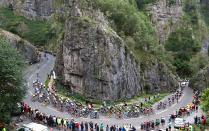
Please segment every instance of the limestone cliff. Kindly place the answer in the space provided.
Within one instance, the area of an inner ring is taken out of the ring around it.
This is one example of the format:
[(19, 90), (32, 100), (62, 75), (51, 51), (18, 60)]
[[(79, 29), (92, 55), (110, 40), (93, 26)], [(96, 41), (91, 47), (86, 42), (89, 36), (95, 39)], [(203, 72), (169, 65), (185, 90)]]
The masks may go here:
[(209, 87), (209, 67), (206, 68), (200, 71), (196, 74), (197, 75), (193, 77), (190, 81), (189, 85), (190, 87), (195, 89), (202, 90), (206, 89), (206, 87)]
[(39, 57), (38, 53), (39, 54), (37, 49), (31, 44), (27, 41), (22, 39), (18, 36), (4, 30), (0, 29), (0, 36), (4, 37), (5, 39), (9, 41), (11, 45), (15, 48), (17, 48), (17, 49), (25, 58), (28, 63), (35, 63), (39, 61)]
[(174, 77), (170, 74), (165, 65), (157, 60), (152, 61), (152, 65), (141, 67), (140, 61), (136, 61), (124, 42), (108, 25), (108, 23), (101, 12), (89, 8), (85, 9), (82, 7), (81, 3), (75, 0), (70, 12), (70, 16), (66, 24), (66, 28), (64, 39), (60, 46), (55, 65), (55, 70), (59, 79), (74, 92), (80, 93), (86, 97), (98, 99), (110, 100), (114, 100), (126, 98), (130, 98), (146, 90), (152, 91), (153, 92), (157, 90), (162, 91), (174, 89), (177, 87), (177, 82)]
[(0, 6), (4, 7), (8, 7), (13, 9), (15, 12), (28, 18), (29, 19), (47, 19), (51, 17), (52, 15), (56, 14), (60, 16), (60, 17), (64, 16), (68, 13), (68, 9), (72, 6), (73, 0), (0, 0)]
[[(166, 65), (154, 57), (147, 65), (145, 61), (139, 59), (136, 60), (122, 38), (118, 36), (116, 32), (111, 29), (108, 22), (100, 11), (92, 8), (92, 0), (16, 0), (0, 0), (0, 6), (10, 7), (16, 12), (30, 19), (44, 19), (48, 18), (54, 14), (64, 15), (67, 20), (65, 27), (65, 35), (63, 40), (60, 45), (60, 49), (58, 51), (55, 66), (55, 70), (59, 79), (60, 79), (63, 84), (70, 88), (74, 92), (80, 93), (86, 97), (98, 99), (115, 100), (132, 97), (143, 92), (169, 91), (175, 89), (178, 85), (175, 77), (169, 71)], [(163, 27), (167, 26), (171, 17), (177, 18), (171, 20), (176, 21), (179, 13), (175, 14), (171, 14), (167, 6), (164, 11), (164, 5), (160, 2), (150, 11), (154, 13), (153, 21), (156, 25), (159, 32), (159, 37), (164, 37), (170, 30), (165, 32), (161, 30), (161, 26)], [(163, 16), (157, 14), (162, 12)], [(173, 10), (174, 10), (178, 7), (175, 6)], [(159, 3), (161, 7), (158, 7)]]
[(146, 9), (149, 14), (152, 21), (152, 22), (156, 28), (159, 39), (160, 40), (159, 43), (164, 43), (167, 38), (172, 31), (176, 29), (175, 28), (179, 21), (181, 16), (182, 16), (183, 12), (182, 10), (183, 6), (182, 4), (182, 0), (157, 0), (157, 2), (153, 4), (150, 4)]
[(53, 3), (54, 0), (0, 0), (0, 6), (7, 7), (9, 7), (13, 9), (20, 14), (28, 18), (48, 18), (54, 12)]
[(205, 6), (208, 7), (209, 7), (209, 1), (207, 0), (200, 0), (200, 3)]
[[(73, 1), (74, 0), (0, 0), (0, 6), (8, 7), (12, 8), (18, 13), (30, 19), (37, 18), (46, 19), (50, 17), (50, 16), (54, 14), (58, 14), (60, 16), (66, 15), (68, 11), (68, 9), (72, 7)], [(182, 15), (183, 14), (182, 7), (182, 0), (171, 0), (173, 1), (167, 0), (157, 0), (157, 2), (153, 4), (150, 4), (146, 9), (152, 21), (156, 28), (160, 43), (164, 43), (167, 38), (169, 35), (174, 29), (176, 24), (178, 24), (179, 19)], [(203, 0), (203, 4), (208, 2)]]
[(209, 43), (209, 38), (208, 38), (204, 40), (202, 46), (201, 53), (206, 54), (204, 55), (208, 55)]

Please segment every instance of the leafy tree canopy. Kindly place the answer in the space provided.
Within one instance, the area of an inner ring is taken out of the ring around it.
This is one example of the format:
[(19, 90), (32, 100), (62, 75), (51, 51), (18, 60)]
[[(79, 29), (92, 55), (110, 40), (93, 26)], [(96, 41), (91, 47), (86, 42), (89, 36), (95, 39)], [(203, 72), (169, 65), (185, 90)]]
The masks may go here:
[(207, 88), (204, 92), (201, 99), (202, 99), (202, 108), (204, 111), (208, 111), (209, 109), (209, 88)]
[(16, 49), (12, 48), (10, 44), (2, 38), (0, 37), (0, 84), (0, 121), (8, 123), (10, 121), (11, 115), (16, 109), (17, 111), (17, 103), (21, 101), (24, 96), (25, 92), (25, 89), (23, 85), (23, 71), (24, 63), (22, 57), (17, 51)]
[(152, 24), (149, 19), (144, 13), (139, 11), (134, 3), (136, 1), (126, 0), (98, 0), (98, 3), (101, 9), (111, 21), (112, 28), (122, 37), (125, 38), (130, 37), (128, 38), (133, 38), (133, 42), (135, 49), (142, 49), (146, 48), (146, 50), (150, 50), (156, 45), (157, 41), (156, 33), (154, 29)]

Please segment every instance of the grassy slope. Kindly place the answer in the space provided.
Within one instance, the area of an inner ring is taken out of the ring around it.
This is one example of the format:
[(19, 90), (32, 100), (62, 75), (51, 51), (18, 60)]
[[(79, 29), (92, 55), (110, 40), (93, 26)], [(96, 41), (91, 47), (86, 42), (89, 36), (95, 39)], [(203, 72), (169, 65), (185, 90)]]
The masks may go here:
[[(55, 44), (58, 38), (58, 33), (62, 32), (59, 30), (61, 30), (60, 27), (58, 31), (57, 26), (58, 25), (54, 25), (54, 22), (46, 21), (30, 20), (25, 18), (25, 17), (17, 15), (11, 10), (7, 8), (0, 8), (0, 28), (2, 28), (20, 36), (21, 37), (29, 41), (35, 45), (35, 46), (43, 48), (43, 47), (47, 48), (51, 47), (52, 49), (52, 46), (49, 44)], [(56, 47), (53, 47), (54, 48), (56, 49)]]
[[(85, 104), (86, 101), (89, 101), (93, 103), (95, 107), (100, 107), (102, 105), (103, 101), (96, 100), (85, 98), (81, 95), (79, 94), (75, 94), (74, 92), (73, 96), (66, 87), (64, 87), (57, 82), (56, 83), (56, 88), (58, 92), (59, 95), (64, 98), (69, 98), (69, 99), (78, 101), (82, 103), (83, 104)], [(154, 99), (153, 98), (154, 95), (157, 95), (155, 94), (141, 94), (139, 95), (127, 100), (125, 100), (127, 104), (129, 104), (138, 103), (138, 102), (143, 100), (146, 96), (146, 98), (151, 97), (151, 98), (152, 99), (143, 106), (148, 107), (156, 103), (157, 102), (158, 102), (166, 96), (169, 94), (167, 93), (163, 93), (163, 92), (159, 94), (159, 96)], [(115, 101), (106, 101), (107, 105), (112, 105), (110, 106), (117, 105), (115, 106), (123, 104), (124, 100), (119, 100)]]

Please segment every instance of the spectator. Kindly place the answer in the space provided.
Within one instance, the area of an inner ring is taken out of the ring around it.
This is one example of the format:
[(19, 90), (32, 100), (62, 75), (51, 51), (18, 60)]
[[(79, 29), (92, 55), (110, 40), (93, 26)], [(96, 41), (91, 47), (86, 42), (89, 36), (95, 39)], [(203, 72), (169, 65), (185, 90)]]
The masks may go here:
[(88, 131), (88, 124), (89, 123), (85, 122), (85, 131)]
[(80, 125), (77, 121), (75, 124), (76, 131), (79, 131)]
[(82, 121), (80, 125), (81, 127), (81, 131), (84, 131), (84, 125)]
[(171, 131), (171, 122), (169, 122), (168, 125), (169, 131)]
[(90, 129), (90, 131), (93, 131), (93, 123), (91, 122), (89, 123)]
[(107, 124), (106, 129), (106, 131), (109, 131), (109, 126)]
[(73, 131), (75, 131), (76, 127), (74, 120), (71, 120), (72, 130)]
[(203, 114), (202, 116), (202, 125), (204, 125), (205, 127), (206, 123), (206, 116), (205, 118)]
[(100, 131), (105, 131), (103, 130), (104, 126), (102, 122), (100, 125)]
[(194, 119), (194, 124), (198, 124), (198, 119), (196, 115)]

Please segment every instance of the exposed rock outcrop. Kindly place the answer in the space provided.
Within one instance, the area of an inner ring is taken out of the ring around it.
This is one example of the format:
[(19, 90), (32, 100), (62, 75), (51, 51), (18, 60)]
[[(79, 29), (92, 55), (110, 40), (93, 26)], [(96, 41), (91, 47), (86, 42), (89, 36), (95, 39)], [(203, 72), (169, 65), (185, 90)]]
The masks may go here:
[(126, 98), (130, 98), (146, 90), (153, 91), (160, 90), (164, 90), (168, 91), (177, 87), (177, 83), (172, 75), (168, 71), (165, 65), (156, 60), (149, 66), (140, 67), (141, 63), (135, 60), (133, 56), (129, 51), (124, 42), (108, 25), (108, 23), (101, 12), (87, 8), (85, 10), (79, 2), (75, 0), (71, 10), (71, 15), (66, 24), (66, 30), (64, 39), (60, 46), (55, 65), (55, 70), (59, 79), (61, 80), (64, 85), (69, 86), (73, 92), (79, 93), (87, 97), (106, 100), (114, 100)]
[(209, 67), (206, 68), (198, 72), (196, 76), (193, 77), (190, 81), (189, 86), (192, 88), (200, 90), (203, 90), (209, 87)]
[(202, 47), (201, 52), (202, 53), (206, 55), (208, 55), (209, 43), (209, 38), (205, 40), (204, 39)]
[[(50, 17), (54, 13), (62, 17), (62, 16), (66, 16), (67, 13), (68, 15), (68, 9), (72, 7), (73, 3), (74, 0), (0, 0), (0, 6), (8, 7), (12, 7), (15, 11), (24, 16), (30, 19), (37, 18), (46, 19)], [(176, 24), (178, 24), (179, 20), (183, 13), (182, 8), (182, 0), (158, 0), (156, 3), (152, 4), (147, 7), (147, 11), (149, 12), (151, 19), (156, 28), (159, 39), (159, 43), (164, 43), (167, 38), (169, 35), (174, 29)], [(202, 4), (203, 3), (207, 3), (203, 0)]]
[(17, 49), (25, 58), (28, 63), (35, 63), (39, 61), (39, 54), (37, 49), (31, 44), (27, 41), (22, 39), (18, 36), (4, 30), (0, 29), (0, 36), (4, 37), (5, 39), (9, 41), (14, 48), (18, 48)]
[[(163, 91), (167, 92), (168, 91), (172, 91), (178, 88), (178, 84), (177, 77), (171, 73), (165, 64), (156, 59), (154, 60), (152, 60), (152, 64), (150, 64), (144, 67), (141, 67), (142, 70), (143, 68), (142, 75), (139, 77), (143, 77), (142, 81), (140, 82), (144, 82), (143, 89), (145, 91), (147, 90), (151, 92), (152, 93), (158, 91)], [(143, 63), (141, 62), (140, 64), (142, 65)]]
[[(92, 0), (0, 0), (0, 6), (10, 7), (20, 14), (30, 19), (37, 18), (45, 19), (50, 17), (52, 14), (69, 15), (67, 22), (66, 21), (65, 35), (57, 55), (55, 66), (55, 70), (58, 77), (64, 85), (68, 86), (74, 92), (80, 93), (86, 97), (97, 99), (110, 100), (116, 100), (126, 98), (130, 98), (143, 92), (169, 91), (175, 89), (178, 85), (174, 75), (172, 75), (164, 64), (155, 58), (149, 64), (145, 64), (144, 61), (136, 60), (127, 47), (122, 38), (119, 37), (110, 27), (101, 12), (92, 9)], [(171, 17), (174, 18), (173, 22), (177, 21), (180, 13), (172, 14), (173, 9), (174, 11), (177, 7), (170, 10), (162, 5), (157, 5), (152, 10), (154, 14), (153, 21), (156, 23), (160, 38), (165, 37), (170, 30), (165, 32), (161, 30), (163, 26), (166, 27)], [(19, 37), (14, 39), (9, 39), (14, 46), (19, 48), (23, 51), (25, 56), (28, 59), (36, 61), (38, 55), (34, 47), (27, 42), (22, 40)], [(164, 16), (158, 15), (158, 13), (166, 14)], [(159, 4), (163, 4), (161, 1)], [(30, 51), (33, 54), (29, 54)]]
[(178, 24), (179, 20), (183, 13), (182, 8), (183, 8), (182, 1), (183, 0), (158, 0), (156, 3), (152, 4), (147, 7), (147, 11), (148, 11), (152, 21), (156, 28), (159, 39), (160, 40), (159, 43), (164, 43), (167, 38), (171, 32), (175, 29), (175, 25)]
[(53, 1), (56, 1), (54, 0), (0, 0), (0, 6), (7, 7), (9, 7), (15, 10), (15, 11), (28, 18), (48, 18), (54, 12)]
[(207, 0), (200, 0), (200, 3), (204, 6), (209, 8), (209, 1)]
[(68, 10), (71, 6), (72, 8), (73, 0), (0, 0), (0, 6), (12, 8), (15, 12), (26, 17), (30, 19), (47, 19), (51, 17), (51, 16), (55, 14), (59, 15), (59, 17), (65, 16), (68, 14)]

